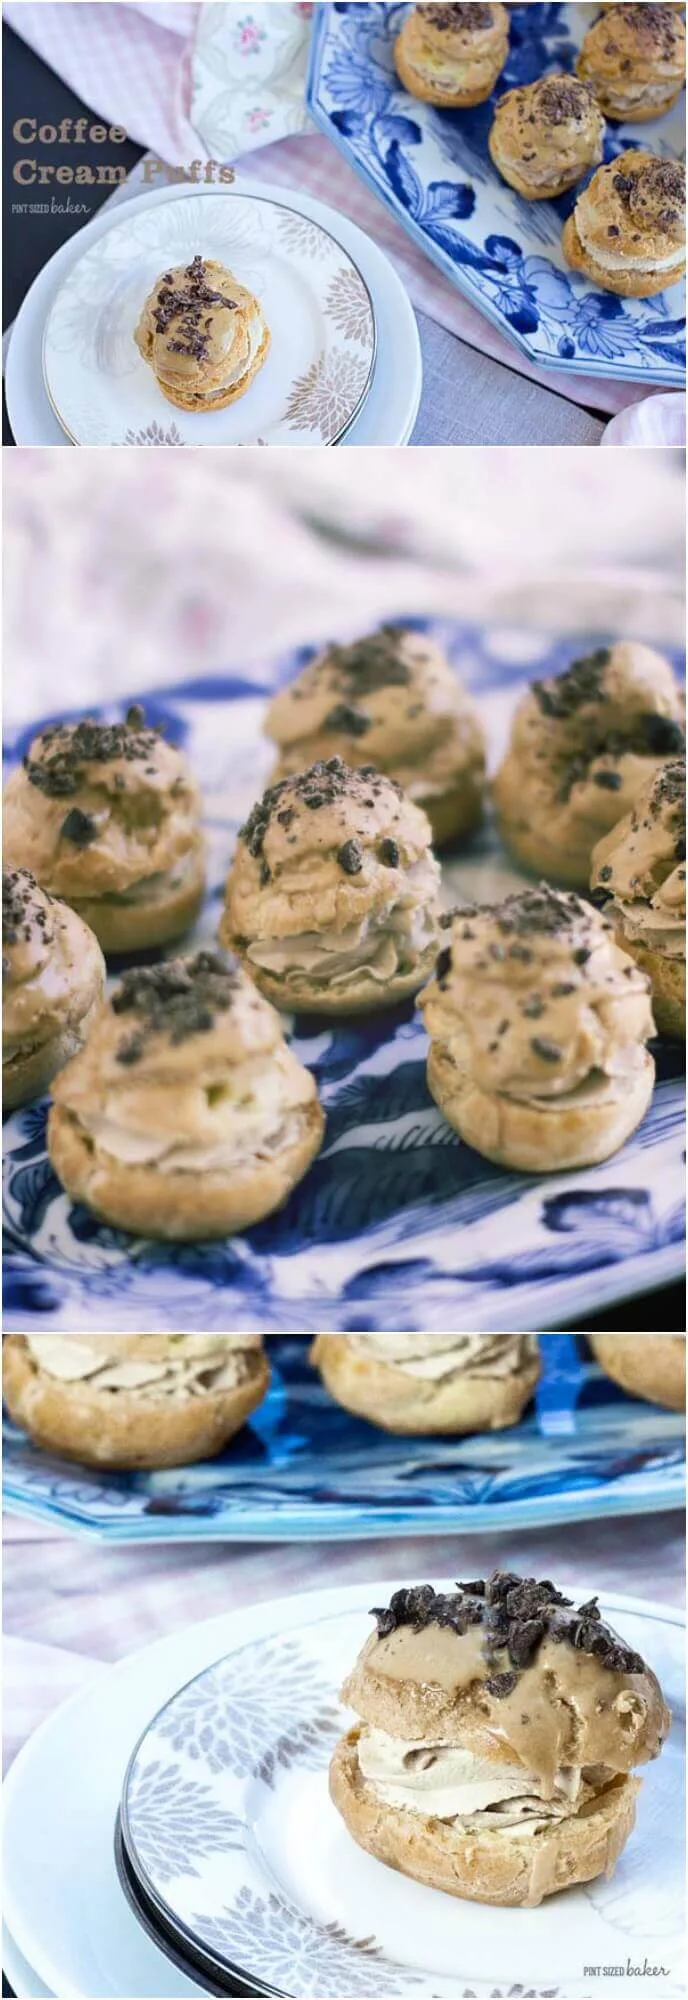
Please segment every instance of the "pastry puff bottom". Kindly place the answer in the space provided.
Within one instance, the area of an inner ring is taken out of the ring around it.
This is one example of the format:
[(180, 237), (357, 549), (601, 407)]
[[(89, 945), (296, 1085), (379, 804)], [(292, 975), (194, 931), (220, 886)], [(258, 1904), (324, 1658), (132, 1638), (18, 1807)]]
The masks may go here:
[(139, 900), (119, 898), (115, 895), (71, 900), (71, 906), (95, 934), (103, 950), (110, 955), (150, 949), (177, 940), (192, 926), (202, 907), (205, 887), (204, 843), (200, 837), (183, 875), (176, 884), (163, 884), (158, 892)]
[(157, 386), (168, 401), (179, 409), (189, 413), (200, 414), (223, 410), (244, 395), (266, 360), (271, 341), (270, 331), (264, 321), (261, 343), (244, 375), (225, 390), (208, 396), (190, 393), (186, 395), (171, 388), (169, 384), (156, 375)]
[(686, 1345), (684, 1336), (641, 1335), (635, 1336), (593, 1334), (588, 1336), (595, 1356), (604, 1372), (630, 1393), (679, 1412), (684, 1412), (686, 1396)]
[(329, 1391), (341, 1406), (390, 1432), (401, 1434), (464, 1433), (505, 1428), (518, 1422), (538, 1379), (539, 1363), (536, 1354), (521, 1369), (501, 1378), (463, 1370), (442, 1380), (425, 1380), (351, 1347), (347, 1337), (338, 1335), (317, 1335), (310, 1355)]
[(599, 288), (623, 297), (643, 297), (655, 295), (678, 283), (685, 274), (686, 257), (668, 272), (658, 268), (653, 271), (603, 267), (584, 246), (578, 232), (575, 209), (564, 225), (562, 236), (562, 246), (565, 258), (570, 267), (583, 273)]
[(3, 1390), (11, 1415), (41, 1447), (78, 1462), (107, 1467), (151, 1468), (185, 1464), (216, 1456), (263, 1399), (270, 1383), (270, 1369), (262, 1351), (248, 1350), (255, 1357), (244, 1379), (233, 1387), (179, 1399), (140, 1399), (135, 1392), (121, 1391), (107, 1395), (90, 1387), (88, 1382), (66, 1384), (33, 1367), (20, 1337), (7, 1336), (3, 1343)]
[(488, 1094), (472, 1078), (467, 1061), (456, 1059), (442, 1043), (430, 1043), (426, 1078), (432, 1095), (445, 1117), (466, 1143), (495, 1164), (531, 1173), (555, 1172), (600, 1163), (615, 1153), (639, 1125), (651, 1100), (655, 1074), (654, 1061), (647, 1050), (643, 1050), (637, 1074), (624, 1080), (623, 1087), (615, 1089), (612, 1079), (596, 1100), (576, 1100), (575, 1093), (559, 1099), (519, 1101), (504, 1094)]
[(578, 1814), (573, 1814), (534, 1836), (470, 1828), (386, 1804), (363, 1778), (358, 1761), (358, 1728), (354, 1728), (338, 1743), (331, 1762), (329, 1783), (332, 1800), (357, 1844), (389, 1866), (429, 1886), (462, 1899), (512, 1907), (536, 1907), (547, 1896), (578, 1883), (611, 1874), (633, 1828), (639, 1779), (619, 1776)]
[(56, 1074), (78, 1053), (87, 1037), (102, 1001), (102, 976), (93, 1000), (85, 1012), (43, 1043), (21, 1049), (9, 1060), (3, 1060), (2, 1073), (4, 1110), (11, 1111), (30, 1100), (43, 1096)]
[(202, 1240), (226, 1236), (247, 1228), (283, 1204), (320, 1149), (325, 1117), (317, 1100), (301, 1111), (299, 1135), (268, 1158), (248, 1157), (245, 1164), (224, 1171), (162, 1172), (154, 1167), (120, 1162), (91, 1140), (74, 1115), (59, 1103), (52, 1106), (48, 1122), (48, 1151), (56, 1173), (72, 1199), (82, 1201), (101, 1219), (124, 1230), (165, 1240)]

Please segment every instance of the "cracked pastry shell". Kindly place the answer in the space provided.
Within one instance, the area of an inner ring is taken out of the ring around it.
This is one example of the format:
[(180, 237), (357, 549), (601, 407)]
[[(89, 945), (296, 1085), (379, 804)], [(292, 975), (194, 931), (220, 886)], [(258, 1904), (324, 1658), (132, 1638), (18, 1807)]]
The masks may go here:
[[(48, 1125), (48, 1150), (54, 1169), (67, 1192), (117, 1228), (170, 1240), (203, 1240), (244, 1230), (282, 1204), (321, 1148), (324, 1120), (314, 1080), (285, 1043), (280, 1019), (238, 965), (219, 953), (201, 952), (196, 957), (128, 973), (97, 1017), (86, 1046), (56, 1079)], [(159, 1012), (155, 999), (162, 988), (166, 1007)]]
[(23, 764), (12, 772), (3, 798), (3, 827), (6, 861), (15, 866), (29, 866), (44, 889), (66, 901), (88, 924), (106, 953), (121, 953), (154, 947), (179, 937), (197, 917), (204, 893), (205, 869), (199, 790), (185, 756), (145, 722), (142, 710), (134, 706), (122, 723), (57, 724), (34, 738)]
[(670, 109), (678, 99), (685, 80), (686, 58), (685, 26), (681, 10), (674, 5), (632, 4), (610, 6), (587, 30), (575, 64), (578, 75), (591, 85), (605, 116), (628, 123), (657, 119)]
[(374, 766), (394, 779), (429, 817), (436, 848), (471, 831), (481, 818), (485, 780), (485, 738), (477, 708), (461, 684), (443, 651), (425, 634), (389, 625), (348, 645), (331, 645), (313, 659), (290, 685), (277, 692), (269, 706), (265, 728), (279, 750), (272, 782), (277, 782), (337, 753), (350, 767)]
[(490, 95), (507, 59), (509, 44), (509, 15), (504, 5), (451, 5), (415, 5), (405, 20), (394, 44), (394, 62), (400, 80), (410, 94), (422, 101), (448, 108), (466, 108), (481, 103)]
[[(251, 1360), (244, 1375), (231, 1387), (207, 1389), (202, 1395), (189, 1393), (178, 1399), (146, 1397), (125, 1389), (105, 1394), (93, 1387), (89, 1379), (62, 1381), (41, 1367), (39, 1339), (31, 1342), (22, 1336), (6, 1336), (3, 1341), (3, 1396), (11, 1415), (39, 1447), (82, 1464), (111, 1468), (150, 1469), (194, 1463), (218, 1455), (264, 1398), (270, 1383), (270, 1372), (259, 1334), (239, 1336), (185, 1336), (198, 1342), (210, 1359), (222, 1347), (243, 1342)], [(114, 1361), (135, 1359), (138, 1352), (149, 1360), (151, 1339), (161, 1345), (161, 1336), (99, 1336), (98, 1345)], [(76, 1342), (81, 1336), (64, 1336)]]
[(659, 1031), (685, 1040), (686, 973), (685, 954), (686, 893), (685, 888), (685, 759), (665, 765), (641, 788), (631, 809), (593, 849), (591, 886), (595, 900), (601, 903), (614, 926), (619, 943), (650, 979), (654, 1018)]
[(674, 159), (659, 158), (644, 149), (627, 149), (607, 165), (599, 167), (577, 199), (574, 210), (563, 226), (562, 247), (569, 266), (583, 273), (600, 288), (623, 297), (649, 297), (678, 282), (686, 271), (685, 219), (685, 167)]
[(3, 1104), (7, 1111), (43, 1094), (60, 1068), (76, 1054), (87, 1035), (104, 990), (105, 966), (97, 940), (76, 912), (41, 889), (28, 869), (3, 870)]
[(262, 991), (277, 1004), (292, 1010), (344, 1015), (385, 1007), (416, 993), (433, 968), (439, 935), (439, 868), (430, 849), (431, 831), (426, 815), (404, 795), (394, 781), (375, 770), (353, 771), (337, 757), (268, 789), (241, 831), (227, 885), (226, 906), (220, 929), (221, 941), (238, 954)]

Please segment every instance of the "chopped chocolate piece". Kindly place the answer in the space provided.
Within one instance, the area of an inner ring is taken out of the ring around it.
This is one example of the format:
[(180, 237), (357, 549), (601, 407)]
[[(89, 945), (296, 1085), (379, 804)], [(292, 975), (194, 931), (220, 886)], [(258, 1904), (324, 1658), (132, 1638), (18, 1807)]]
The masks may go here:
[(371, 719), (360, 711), (342, 702), (333, 708), (325, 718), (324, 728), (337, 731), (356, 737), (360, 737), (367, 733), (371, 726)]
[(610, 770), (603, 770), (594, 774), (594, 782), (598, 787), (612, 791), (617, 791), (621, 788), (622, 780), (620, 773)]
[(193, 958), (166, 961), (159, 965), (133, 968), (125, 973), (112, 996), (112, 1007), (115, 1014), (133, 1013), (139, 1018), (133, 1039), (142, 1043), (135, 1056), (129, 1053), (132, 1038), (127, 1036), (117, 1049), (117, 1060), (126, 1063), (138, 1060), (148, 1036), (166, 1034), (173, 1046), (212, 1028), (217, 1013), (229, 1010), (241, 978), (238, 962), (231, 954), (216, 950), (204, 949)]
[(505, 1672), (490, 1676), (483, 1684), (485, 1692), (499, 1699), (506, 1697), (511, 1693), (517, 1684), (518, 1677), (516, 1672)]
[(641, 718), (642, 731), (647, 747), (653, 754), (670, 757), (682, 752), (685, 746), (685, 732), (680, 724), (664, 716), (648, 714)]
[(361, 872), (363, 865), (363, 851), (358, 839), (352, 838), (339, 849), (337, 855), (338, 864), (346, 874), (353, 876)]
[(139, 760), (145, 763), (154, 753), (160, 734), (158, 729), (142, 727), (143, 711), (138, 706), (129, 710), (125, 722), (103, 725), (88, 717), (77, 724), (54, 725), (42, 732), (36, 742), (36, 755), (24, 758), (24, 766), (29, 781), (48, 796), (56, 797), (74, 794), (86, 779), (85, 766), (91, 763), (105, 763), (120, 759), (129, 762)]
[(380, 842), (379, 851), (380, 859), (385, 866), (396, 868), (399, 866), (400, 856), (398, 845), (392, 838), (386, 837)]
[(531, 1046), (535, 1054), (548, 1063), (555, 1064), (561, 1061), (563, 1053), (561, 1047), (552, 1041), (541, 1037), (532, 1037)]
[(612, 866), (607, 864), (600, 868), (599, 873), (601, 883), (602, 882), (607, 882), (612, 879), (613, 871)]
[(450, 947), (445, 947), (439, 954), (437, 959), (435, 971), (436, 973), (436, 978), (441, 989), (444, 990), (446, 986), (447, 978), (452, 966), (452, 955)]
[(442, 32), (460, 27), (464, 27), (472, 31), (480, 31), (488, 29), (492, 23), (492, 9), (489, 5), (473, 4), (421, 4), (418, 9), (420, 16), (437, 31)]
[(68, 839), (75, 845), (79, 847), (86, 847), (95, 839), (97, 831), (96, 823), (92, 816), (86, 813), (77, 807), (73, 807), (67, 814), (60, 828), (60, 837)]
[(390, 685), (409, 685), (412, 671), (401, 657), (401, 648), (405, 634), (403, 628), (384, 624), (379, 630), (348, 646), (332, 644), (325, 653), (324, 664), (329, 671), (331, 679), (347, 693), (359, 696), (371, 693)]
[(592, 93), (583, 83), (572, 77), (554, 76), (544, 78), (538, 93), (537, 104), (538, 112), (542, 112), (547, 123), (556, 126), (572, 120), (583, 121), (588, 114), (593, 101)]
[(27, 869), (3, 869), (3, 898), (2, 931), (3, 944), (10, 946), (23, 940), (28, 942), (33, 924), (43, 932), (43, 941), (47, 944), (52, 942), (52, 932), (48, 929), (46, 912), (37, 900), (36, 891), (50, 905), (53, 900), (46, 891), (40, 891), (35, 876)]
[(581, 706), (606, 699), (603, 683), (604, 673), (611, 656), (608, 648), (600, 648), (591, 654), (574, 661), (562, 674), (545, 682), (534, 681), (533, 692), (543, 713), (555, 718), (561, 718), (575, 714)]

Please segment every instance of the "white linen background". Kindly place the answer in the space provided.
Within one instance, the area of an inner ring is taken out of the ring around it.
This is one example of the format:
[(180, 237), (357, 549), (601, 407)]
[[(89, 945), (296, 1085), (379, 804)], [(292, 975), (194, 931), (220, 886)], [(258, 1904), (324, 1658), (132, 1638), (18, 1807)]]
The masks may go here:
[(680, 645), (683, 633), (684, 497), (681, 455), (667, 451), (610, 453), (559, 449), (369, 451), (347, 454), (269, 452), (57, 452), (46, 449), (8, 451), (5, 460), (5, 719), (10, 729), (60, 709), (79, 708), (210, 671), (256, 670), (291, 646), (356, 636), (385, 617), (435, 613), (549, 631), (608, 630)]

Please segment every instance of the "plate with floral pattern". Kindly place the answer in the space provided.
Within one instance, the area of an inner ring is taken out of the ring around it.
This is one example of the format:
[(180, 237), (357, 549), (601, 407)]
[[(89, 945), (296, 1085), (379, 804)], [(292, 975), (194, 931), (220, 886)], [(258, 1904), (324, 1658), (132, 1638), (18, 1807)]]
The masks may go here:
[(135, 1909), (137, 1892), (165, 1950), (171, 1945), (179, 1962), (213, 1993), (246, 1992), (328, 2000), (404, 1996), (404, 2000), (456, 2000), (459, 1992), (588, 1995), (590, 1964), (596, 1966), (595, 1993), (619, 1993), (611, 1972), (645, 1957), (664, 1968), (652, 1991), (679, 1992), (683, 1951), (683, 1864), (676, 1830), (682, 1818), (683, 1647), (681, 1615), (621, 1598), (602, 1599), (601, 1611), (652, 1664), (674, 1713), (674, 1726), (659, 1761), (644, 1770), (635, 1829), (610, 1881), (598, 1880), (549, 1899), (534, 1913), (455, 1900), (384, 1867), (356, 1846), (328, 1797), (328, 1764), (336, 1740), (352, 1719), (339, 1708), (338, 1690), (370, 1630), (369, 1605), (388, 1601), (389, 1585), (368, 1585), (327, 1593), (330, 1603), (316, 1611), (308, 1594), (300, 1599), (301, 1619), (276, 1624), (270, 1637), (243, 1643), (238, 1635), (227, 1655), (178, 1691), (151, 1721), (134, 1750), (123, 1787), (120, 1829)]
[(113, 1543), (196, 1540), (325, 1540), (491, 1533), (677, 1508), (685, 1506), (685, 1424), (682, 1416), (623, 1393), (597, 1365), (583, 1336), (544, 1334), (540, 1342), (541, 1375), (532, 1402), (519, 1423), (505, 1432), (460, 1436), (395, 1437), (350, 1414), (331, 1398), (310, 1361), (308, 1335), (272, 1335), (267, 1344), (272, 1380), (266, 1399), (224, 1453), (212, 1462), (157, 1471), (111, 1472), (72, 1464), (37, 1448), (8, 1420), (3, 1431), (3, 1496), (5, 1508)]
[[(684, 1269), (683, 1050), (666, 1039), (653, 1044), (658, 1080), (645, 1120), (618, 1154), (598, 1167), (544, 1177), (506, 1172), (461, 1143), (431, 1099), (426, 1082), (427, 1039), (419, 1013), (410, 1000), (389, 1011), (337, 1021), (304, 1016), (292, 1035), (295, 1051), (316, 1076), (328, 1126), (321, 1154), (283, 1208), (242, 1235), (207, 1243), (162, 1244), (114, 1230), (65, 1197), (48, 1162), (45, 1138), (47, 1100), (25, 1106), (6, 1121), (4, 1222), (7, 1330), (68, 1329), (321, 1331), (377, 1330), (537, 1331), (570, 1323), (609, 1302), (666, 1282)], [(268, 777), (273, 753), (261, 733), (267, 696), (276, 685), (292, 677), (311, 654), (304, 650), (236, 677), (219, 674), (132, 697), (190, 757), (204, 791), (210, 885), (203, 917), (189, 945), (217, 935), (227, 870), (238, 830)], [(410, 619), (410, 626), (431, 631), (479, 702), (488, 734), (493, 768), (504, 744), (514, 704), (528, 679), (557, 673), (575, 657), (610, 641), (608, 633), (569, 636)], [(445, 902), (494, 901), (523, 882), (488, 821), (463, 852), (449, 852), (443, 868)], [(37, 727), (58, 719), (58, 710), (8, 744), (8, 763), (23, 755)], [(95, 711), (110, 720), (127, 709), (126, 702)], [(682, 657), (667, 649), (679, 673)]]
[[(574, 205), (575, 191), (552, 201), (527, 202), (500, 179), (486, 145), (496, 99), (507, 89), (531, 82), (546, 70), (572, 71), (583, 34), (597, 10), (587, 5), (530, 3), (510, 6), (510, 55), (491, 99), (470, 110), (442, 110), (412, 98), (399, 83), (393, 64), (393, 42), (408, 9), (406, 4), (335, 4), (316, 8), (307, 96), (311, 115), (412, 238), (465, 296), (538, 366), (678, 388), (685, 380), (685, 284), (678, 284), (648, 299), (623, 299), (602, 290), (568, 268), (561, 247), (562, 225)], [(670, 114), (643, 126), (607, 124), (604, 159), (609, 162), (628, 146), (641, 146), (669, 158), (683, 158), (685, 118), (681, 100)]]
[[(189, 190), (182, 199), (148, 210), (136, 206), (87, 244), (59, 287), (46, 323), (43, 350), (44, 385), (56, 414), (72, 442), (88, 446), (145, 444), (154, 440), (169, 445), (334, 445), (344, 437), (362, 407), (372, 379), (376, 346), (375, 318), (369, 290), (353, 258), (327, 229), (288, 204), (256, 192), (242, 193), (231, 186), (221, 192)], [(135, 344), (134, 333), (146, 296), (168, 266), (189, 263), (197, 255), (220, 260), (259, 300), (272, 337), (268, 356), (243, 397), (222, 411), (195, 413), (180, 410), (167, 401)]]

